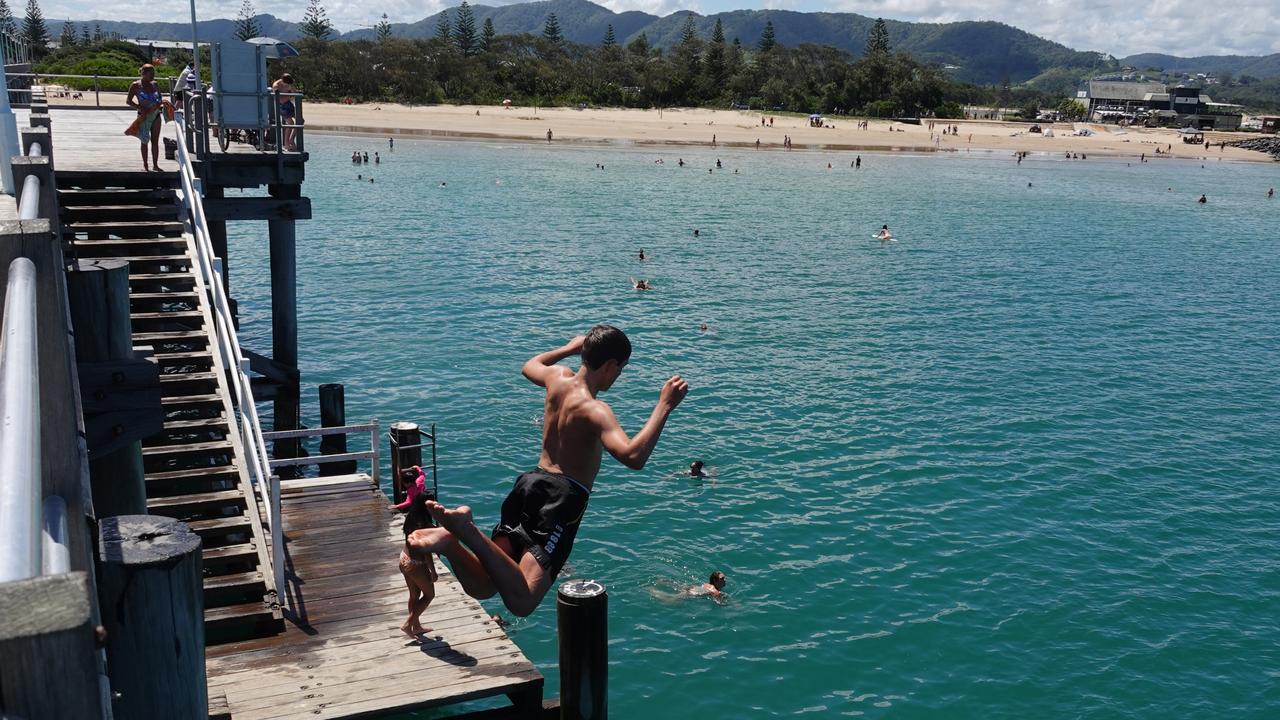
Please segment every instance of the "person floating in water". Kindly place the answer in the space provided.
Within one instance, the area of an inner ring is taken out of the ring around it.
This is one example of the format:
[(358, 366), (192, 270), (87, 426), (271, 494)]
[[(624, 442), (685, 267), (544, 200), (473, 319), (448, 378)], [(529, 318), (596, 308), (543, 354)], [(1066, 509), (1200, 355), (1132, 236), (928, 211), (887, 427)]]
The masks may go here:
[(388, 141), (389, 147), (389, 151), (393, 151), (394, 149), (394, 138), (389, 136)]
[(380, 164), (380, 158), (379, 154), (375, 150), (374, 156), (374, 160), (375, 164)]
[(718, 169), (722, 169), (722, 163), (720, 159), (716, 159), (716, 168)]
[(685, 164), (682, 158), (678, 158), (678, 166), (682, 168)]
[(889, 240), (893, 238), (893, 237), (886, 223), (879, 231), (875, 237), (881, 240)]
[(633, 288), (637, 290), (645, 291), (653, 289), (651, 283), (645, 279), (640, 279), (638, 280), (632, 279)]
[(643, 248), (641, 248), (639, 252), (639, 260), (643, 262), (644, 261), (646, 260), (646, 256)]
[(704, 463), (700, 460), (695, 460), (690, 464), (689, 473), (688, 473), (690, 477), (703, 478), (708, 476), (704, 469)]
[(704, 322), (700, 324), (699, 330), (702, 332), (707, 332), (709, 331), (709, 327), (707, 323)]
[(1207, 198), (1205, 194), (1202, 194), (1197, 202), (1201, 204), (1206, 204), (1207, 202)]
[(709, 596), (713, 598), (720, 598), (724, 595), (723, 590), (727, 583), (727, 579), (724, 573), (720, 571), (714, 571), (709, 577), (708, 582), (687, 588), (686, 593), (693, 596)]
[(415, 531), (434, 526), (427, 505), (434, 499), (430, 493), (420, 492), (407, 502), (408, 508), (403, 528), (405, 541), (399, 557), (399, 567), (408, 588), (408, 619), (399, 627), (405, 634), (415, 637), (430, 630), (421, 626), (421, 616), (434, 598), (434, 582), (439, 578), (430, 552), (413, 546), (409, 539)]
[[(635, 436), (628, 438), (608, 404), (596, 397), (612, 387), (631, 358), (631, 342), (619, 328), (597, 324), (584, 336), (577, 336), (562, 347), (535, 355), (522, 366), (523, 376), (546, 390), (542, 445), (537, 469), (520, 475), (502, 506), (501, 520), (489, 536), (476, 526), (469, 506), (450, 508), (429, 500), (426, 507), (441, 527), (417, 529), (408, 538), (409, 545), (421, 552), (437, 552), (447, 559), (465, 592), (480, 600), (499, 594), (509, 611), (521, 618), (530, 615), (538, 606), (568, 558), (599, 470), (602, 448), (630, 469), (642, 470), (656, 446), (667, 420), (688, 393), (688, 384), (677, 374), (665, 382), (649, 419)], [(577, 373), (556, 363), (579, 354), (583, 362)]]
[(699, 229), (695, 228), (693, 231), (693, 236), (695, 237), (699, 237), (700, 233)]
[(1274, 188), (1270, 188), (1267, 194), (1268, 199), (1270, 199), (1274, 197)]

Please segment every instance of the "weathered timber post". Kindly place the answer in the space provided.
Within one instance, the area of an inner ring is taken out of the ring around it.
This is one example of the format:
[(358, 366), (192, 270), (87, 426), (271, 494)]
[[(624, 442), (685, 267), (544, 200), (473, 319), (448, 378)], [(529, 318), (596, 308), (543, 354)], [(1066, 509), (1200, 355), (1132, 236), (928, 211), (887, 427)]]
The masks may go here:
[(421, 467), (421, 433), (417, 424), (410, 422), (396, 422), (390, 426), (391, 461), (393, 492), (393, 500), (397, 504), (404, 500), (407, 490), (407, 484), (401, 476), (402, 470), (409, 469), (416, 465)]
[(113, 690), (121, 694), (114, 705), (114, 720), (208, 717), (206, 678), (201, 540), (182, 522), (162, 516), (128, 515), (101, 520), (98, 574), (100, 609), (107, 634), (108, 667)]
[[(322, 427), (340, 427), (345, 425), (345, 402), (344, 385), (331, 383), (318, 386), (320, 416)], [(322, 455), (347, 453), (347, 438), (345, 434), (323, 435), (320, 442), (320, 451)], [(356, 461), (341, 461), (319, 464), (319, 472), (321, 476), (347, 475), (356, 473)]]
[(0, 584), (0, 712), (27, 718), (69, 718), (102, 719), (104, 715), (99, 689), (98, 664), (87, 573), (78, 571), (56, 575), (42, 576)]
[(607, 591), (603, 585), (593, 580), (569, 581), (561, 585), (557, 594), (557, 608), (560, 670), (561, 720), (604, 720), (607, 716)]
[[(76, 360), (81, 363), (98, 363), (133, 359), (129, 293), (129, 263), (122, 260), (102, 259), (76, 262), (73, 270), (67, 273), (69, 303), (76, 348)], [(147, 513), (143, 462), (140, 439), (108, 452), (98, 452), (90, 445), (90, 476), (95, 512), (100, 517)]]
[[(268, 221), (269, 240), (272, 323), (272, 355), (275, 362), (285, 367), (289, 380), (279, 385), (274, 401), (274, 431), (299, 429), (300, 408), (298, 365), (296, 282), (296, 241), (295, 222), (291, 219), (272, 219)], [(301, 443), (296, 438), (274, 441), (274, 454), (277, 459), (301, 457)], [(295, 185), (268, 185), (269, 194), (273, 197), (296, 197), (300, 189)], [(282, 477), (290, 471), (297, 469), (287, 468), (282, 471)]]

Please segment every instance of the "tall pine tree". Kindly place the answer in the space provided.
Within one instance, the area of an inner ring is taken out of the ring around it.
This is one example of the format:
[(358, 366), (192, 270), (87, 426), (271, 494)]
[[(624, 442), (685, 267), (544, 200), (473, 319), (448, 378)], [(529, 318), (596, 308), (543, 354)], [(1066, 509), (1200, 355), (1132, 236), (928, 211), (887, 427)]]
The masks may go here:
[(646, 34), (643, 32), (629, 43), (627, 47), (629, 52), (638, 57), (648, 57), (651, 47)]
[(882, 18), (878, 18), (869, 32), (864, 53), (864, 57), (882, 59), (887, 58), (890, 53), (889, 38), (886, 23)]
[(79, 44), (86, 47), (90, 46), (92, 43), (92, 39), (87, 24), (82, 24), (79, 40)]
[(0, 0), (0, 31), (12, 37), (17, 35), (17, 25), (13, 13), (6, 0)]
[(718, 89), (725, 79), (725, 38), (721, 21), (718, 17), (713, 31), (711, 44), (706, 54), (705, 67), (706, 76), (712, 87)]
[(66, 21), (62, 28), (59, 40), (60, 47), (65, 48), (74, 46), (76, 43), (76, 35), (74, 26), (70, 21)]
[(22, 34), (24, 38), (29, 44), (35, 59), (39, 59), (45, 54), (50, 39), (50, 35), (38, 4), (37, 0), (28, 0), (25, 19), (23, 23)]
[(309, 0), (302, 22), (299, 29), (305, 36), (320, 41), (327, 40), (333, 31), (333, 24), (328, 20), (325, 10), (318, 0)]
[(760, 51), (767, 53), (774, 49), (777, 44), (775, 30), (771, 20), (767, 20), (758, 43)]
[(602, 44), (603, 48), (612, 48), (617, 45), (614, 28), (613, 28), (612, 24), (608, 24)]
[(474, 54), (477, 47), (476, 28), (474, 14), (467, 1), (463, 1), (457, 9), (457, 16), (454, 26), (454, 42), (464, 57)]
[(446, 42), (450, 42), (452, 33), (448, 9), (444, 9), (439, 15), (435, 35), (436, 39)]
[(544, 25), (543, 38), (557, 45), (563, 44), (563, 35), (557, 18), (554, 13), (550, 13), (547, 17)]
[(488, 53), (494, 51), (494, 39), (497, 35), (491, 18), (486, 18), (483, 25), (480, 44), (483, 52)]
[(380, 43), (384, 43), (390, 39), (392, 30), (387, 14), (383, 13), (380, 20), (375, 27), (375, 38)]
[(257, 37), (261, 35), (260, 28), (255, 18), (256, 11), (251, 0), (244, 0), (237, 16), (235, 36), (241, 40), (247, 40)]

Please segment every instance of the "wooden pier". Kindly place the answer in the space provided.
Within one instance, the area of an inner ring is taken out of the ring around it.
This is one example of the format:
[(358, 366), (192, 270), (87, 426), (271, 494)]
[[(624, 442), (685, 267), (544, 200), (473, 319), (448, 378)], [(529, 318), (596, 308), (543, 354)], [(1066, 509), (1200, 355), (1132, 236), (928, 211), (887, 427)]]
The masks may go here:
[[(244, 411), (228, 381), (240, 368), (218, 359), (219, 322), (209, 304), (216, 294), (200, 280), (196, 245), (176, 208), (175, 160), (160, 160), (165, 173), (142, 173), (137, 141), (122, 134), (132, 110), (49, 110), (55, 181), (61, 172), (62, 238), (73, 251), (128, 262), (134, 346), (153, 345), (165, 404), (165, 431), (142, 441), (148, 510), (187, 522), (204, 539), (205, 632), (234, 620), (245, 633), (210, 633), (209, 642), (241, 637), (206, 648), (209, 717), (226, 719), (367, 717), (491, 698), (510, 699), (473, 717), (544, 718), (543, 677), (477, 601), (465, 595), (454, 577), (437, 561), (436, 598), (421, 618), (430, 633), (410, 639), (398, 629), (407, 616), (407, 589), (396, 560), (403, 544), (402, 519), (369, 474), (281, 480), (277, 528), (267, 528), (272, 513), (244, 470), (255, 457), (237, 432)], [(277, 382), (252, 385), (260, 403), (272, 399), (297, 413), (296, 333), (292, 263), (292, 220), (310, 217), (310, 203), (298, 193), (305, 156), (288, 158), (235, 147), (219, 169), (219, 157), (205, 159), (205, 194), (210, 197), (215, 253), (226, 263), (225, 220), (268, 220), (272, 226), (272, 313), (287, 312), (288, 319), (273, 318), (274, 358), (254, 357), (253, 370)], [(249, 187), (260, 182), (272, 184), (273, 202), (237, 208), (235, 199), (221, 199), (221, 187)], [(288, 245), (289, 271), (276, 274), (277, 245)], [(174, 414), (175, 404), (199, 402), (199, 413)], [(231, 599), (223, 586), (233, 582), (242, 590)], [(271, 575), (282, 566), (283, 583), (278, 588)], [(273, 547), (273, 531), (282, 535), (281, 549)], [(163, 137), (173, 137), (173, 126), (165, 125)]]
[(407, 590), (397, 567), (399, 548), (403, 546), (402, 519), (367, 475), (285, 481), (282, 485), (286, 546), (285, 631), (277, 636), (208, 648), (207, 669), (211, 702), (225, 707), (233, 720), (280, 718), (346, 718), (451, 704), (466, 700), (505, 695), (511, 698), (514, 716), (537, 717), (541, 713), (543, 677), (476, 600), (466, 596), (446, 567), (437, 561), (436, 597), (421, 619), (432, 630), (419, 642), (398, 630), (406, 617)]

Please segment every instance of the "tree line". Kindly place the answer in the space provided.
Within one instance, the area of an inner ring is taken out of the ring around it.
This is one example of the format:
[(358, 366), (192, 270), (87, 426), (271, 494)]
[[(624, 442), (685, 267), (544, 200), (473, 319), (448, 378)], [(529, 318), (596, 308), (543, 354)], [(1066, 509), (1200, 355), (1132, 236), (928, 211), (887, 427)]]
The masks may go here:
[[(873, 25), (864, 54), (858, 58), (835, 47), (806, 44), (786, 48), (778, 42), (771, 22), (749, 46), (737, 38), (727, 39), (718, 21), (709, 39), (700, 36), (689, 17), (678, 44), (666, 50), (652, 46), (644, 33), (622, 46), (609, 25), (598, 46), (566, 41), (554, 13), (547, 16), (542, 34), (497, 35), (490, 19), (479, 25), (468, 2), (440, 15), (433, 38), (409, 39), (394, 37), (385, 18), (375, 28), (375, 40), (330, 41), (333, 30), (317, 0), (311, 0), (301, 27), (300, 56), (280, 61), (310, 98), (330, 101), (495, 104), (507, 99), (522, 105), (606, 105), (632, 107), (703, 106), (832, 113), (841, 112), (881, 116), (934, 114), (939, 117), (960, 117), (963, 103), (1036, 103), (1051, 99), (1022, 89), (971, 86), (952, 81), (943, 70), (892, 50), (883, 19)], [(252, 5), (246, 0), (239, 19), (252, 18)]]

